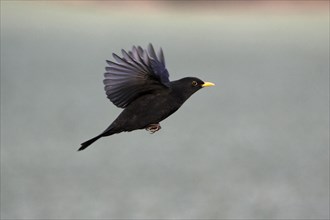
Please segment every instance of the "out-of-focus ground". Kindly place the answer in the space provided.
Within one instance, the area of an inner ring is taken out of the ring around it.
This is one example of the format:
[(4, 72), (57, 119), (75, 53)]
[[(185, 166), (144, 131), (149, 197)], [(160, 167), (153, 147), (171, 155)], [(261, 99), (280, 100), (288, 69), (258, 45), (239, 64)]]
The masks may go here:
[[(171, 218), (200, 219), (329, 219), (329, 1), (222, 1), (185, 3), (167, 2), (134, 2), (28, 1), (1, 1), (1, 219), (151, 219)], [(172, 80), (191, 75), (216, 83), (216, 87), (201, 90), (189, 99), (179, 111), (162, 123), (162, 130), (152, 135), (142, 130), (101, 139), (85, 151), (76, 153), (80, 143), (103, 131), (121, 111), (109, 102), (104, 94), (102, 80), (106, 59), (111, 59), (112, 52), (119, 53), (121, 48), (128, 49), (133, 45), (147, 46), (149, 42), (163, 48), (168, 69)]]

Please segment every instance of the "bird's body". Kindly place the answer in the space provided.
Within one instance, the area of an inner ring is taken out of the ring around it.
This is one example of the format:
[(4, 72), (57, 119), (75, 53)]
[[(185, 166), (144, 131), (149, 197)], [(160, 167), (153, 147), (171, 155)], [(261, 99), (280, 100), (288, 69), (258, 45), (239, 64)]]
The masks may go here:
[(148, 52), (139, 47), (133, 47), (132, 52), (127, 53), (123, 51), (124, 58), (120, 58), (114, 54), (114, 58), (120, 63), (115, 63), (107, 61), (110, 66), (106, 68), (105, 78), (104, 82), (107, 95), (112, 102), (119, 107), (125, 108), (104, 132), (99, 135), (81, 144), (80, 150), (84, 149), (97, 140), (102, 137), (122, 132), (131, 131), (139, 129), (149, 129), (153, 133), (161, 128), (159, 123), (179, 109), (184, 102), (194, 93), (204, 86), (211, 86), (215, 84), (211, 83), (205, 83), (200, 79), (193, 77), (188, 77), (178, 80), (169, 82), (168, 77), (168, 73), (165, 67), (165, 62), (161, 50), (158, 57), (155, 54), (152, 45), (149, 45)]

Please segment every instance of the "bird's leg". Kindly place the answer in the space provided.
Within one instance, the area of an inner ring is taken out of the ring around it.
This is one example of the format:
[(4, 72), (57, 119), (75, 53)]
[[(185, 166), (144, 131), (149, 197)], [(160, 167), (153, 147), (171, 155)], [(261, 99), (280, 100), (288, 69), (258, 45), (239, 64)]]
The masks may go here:
[(151, 133), (152, 134), (161, 129), (161, 127), (159, 123), (155, 124), (152, 124), (148, 125), (145, 129)]

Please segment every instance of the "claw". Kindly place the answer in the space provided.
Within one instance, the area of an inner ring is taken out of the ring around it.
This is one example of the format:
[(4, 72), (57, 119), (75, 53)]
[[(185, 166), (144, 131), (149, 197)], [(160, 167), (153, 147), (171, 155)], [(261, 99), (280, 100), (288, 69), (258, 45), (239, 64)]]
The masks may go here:
[(152, 124), (148, 125), (145, 129), (151, 133), (149, 134), (152, 134), (161, 129), (161, 127), (159, 123), (157, 124)]

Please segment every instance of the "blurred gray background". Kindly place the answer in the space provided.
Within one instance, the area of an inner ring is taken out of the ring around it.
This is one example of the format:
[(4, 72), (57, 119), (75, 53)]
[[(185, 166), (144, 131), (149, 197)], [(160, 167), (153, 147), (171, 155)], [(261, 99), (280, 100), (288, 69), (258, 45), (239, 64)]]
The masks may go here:
[[(119, 219), (181, 218), (190, 219), (214, 218), (219, 219), (329, 219), (329, 5), (328, 1), (300, 1), (194, 2), (189, 4), (181, 2), (106, 2), (54, 1), (50, 2), (30, 1), (1, 1), (1, 219)], [(152, 135), (143, 130), (120, 134), (101, 139), (85, 151), (77, 153), (80, 143), (96, 135), (107, 127), (121, 111), (106, 99), (102, 84), (105, 60), (110, 59), (113, 52), (119, 53), (121, 48), (129, 49), (134, 45), (146, 46), (150, 41), (157, 48), (162, 47), (172, 80), (191, 75), (216, 83), (216, 87), (201, 90), (189, 99), (180, 110), (162, 123), (162, 130)]]

